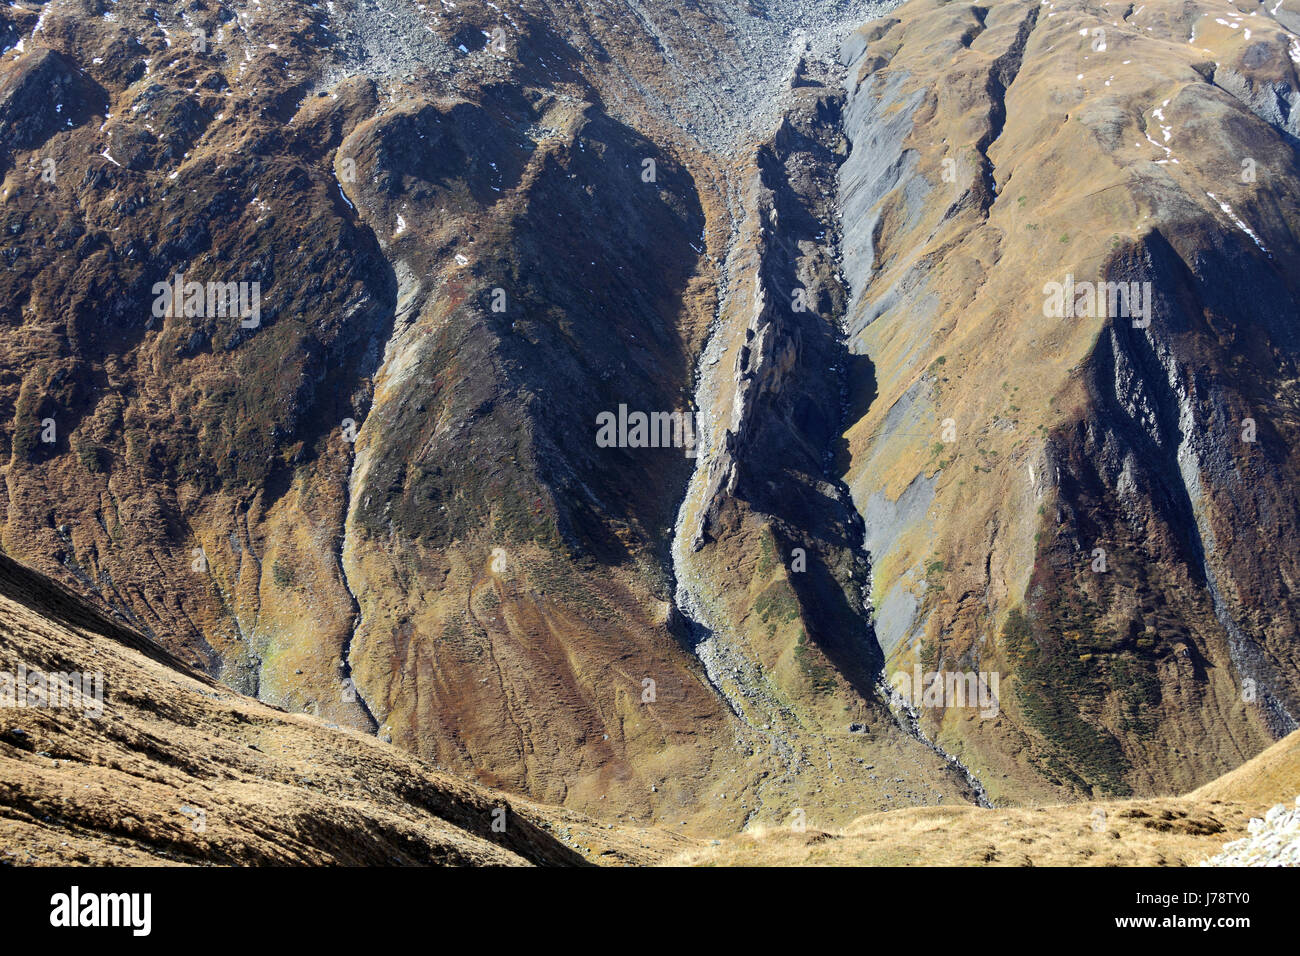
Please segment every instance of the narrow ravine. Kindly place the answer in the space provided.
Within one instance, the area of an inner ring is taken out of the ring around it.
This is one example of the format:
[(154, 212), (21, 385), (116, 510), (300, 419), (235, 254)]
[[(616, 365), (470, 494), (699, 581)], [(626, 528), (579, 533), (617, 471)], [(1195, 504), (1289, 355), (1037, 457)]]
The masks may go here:
[(882, 679), (878, 687), (879, 695), (886, 701), (902, 729), (948, 763), (955, 770), (959, 772), (976, 795), (976, 801), (979, 806), (992, 809), (994, 805), (980, 779), (958, 758), (942, 748), (923, 731), (920, 722), (919, 715), (889, 683)]
[[(852, 360), (844, 318), (852, 292), (843, 269), (838, 178), (844, 152), (844, 69), (834, 58), (823, 61), (804, 58), (791, 73), (791, 96), (770, 138), (759, 144), (744, 166), (730, 171), (727, 186), (744, 204), (722, 263), (717, 315), (696, 369), (695, 402), (700, 422), (701, 451), (676, 519), (671, 551), (676, 606), (708, 679), (738, 717), (796, 773), (805, 765), (831, 767), (836, 749), (807, 726), (802, 701), (795, 710), (733, 629), (735, 611), (704, 567), (734, 558), (734, 543), (713, 537), (711, 519), (732, 500), (782, 532), (789, 541), (818, 551), (818, 559), (841, 575), (848, 566), (860, 600), (835, 612), (823, 606), (811, 578), (791, 576), (804, 615), (832, 642), (821, 647), (865, 700), (888, 705), (888, 695), (880, 691), (883, 654), (875, 638), (865, 526), (841, 473), (836, 449), (852, 415)], [(898, 728), (941, 759), (981, 805), (990, 805), (985, 790), (973, 773), (895, 711)], [(799, 487), (817, 486), (816, 497), (797, 499)], [(808, 306), (791, 302), (794, 294), (806, 294)], [(765, 489), (790, 488), (794, 496)]]
[[(358, 706), (372, 723), (372, 732), (378, 733), (383, 727), (355, 680), (352, 653), (357, 635), (363, 624), (363, 609), (348, 570), (350, 535), (361, 501), (369, 463), (366, 453), (369, 435), (368, 428), (378, 427), (379, 419), (372, 425), (370, 415), (360, 425), (353, 447), (353, 457), (348, 476), (345, 505), (337, 557), (341, 579), (350, 597), (353, 610), (352, 625), (341, 652), (344, 679), (351, 679)], [(402, 353), (406, 338), (403, 333), (409, 331), (420, 304), (421, 285), (406, 262), (399, 260), (392, 264), (397, 290), (391, 334), (378, 351), (380, 364), (372, 373), (376, 391)]]

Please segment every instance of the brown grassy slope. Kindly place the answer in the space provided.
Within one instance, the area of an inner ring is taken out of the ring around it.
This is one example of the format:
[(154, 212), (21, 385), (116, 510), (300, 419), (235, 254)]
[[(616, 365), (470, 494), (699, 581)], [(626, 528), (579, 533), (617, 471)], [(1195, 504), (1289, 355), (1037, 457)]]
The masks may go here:
[(1192, 792), (1190, 798), (1205, 801), (1217, 800), (1251, 802), (1258, 801), (1274, 801), (1285, 798), (1289, 794), (1300, 793), (1300, 733), (1293, 733), (1238, 768)]
[(1247, 835), (1247, 822), (1280, 801), (1288, 804), (1300, 790), (1300, 732), (1295, 732), (1234, 771), (1184, 796), (1176, 797), (995, 810), (974, 807), (918, 808), (864, 815), (840, 831), (757, 828), (713, 846), (690, 850), (670, 861), (676, 864), (707, 865), (969, 866), (975, 865), (1056, 866), (1189, 866), (1217, 853), (1224, 844)]
[[(243, 53), (232, 40), (201, 54), (149, 27), (145, 8), (130, 3), (108, 20), (70, 4), (51, 11), (26, 58), (12, 52), (1, 66), (5, 108), (37, 116), (72, 111), (71, 121), (39, 139), (7, 139), (0, 216), (16, 237), (0, 280), (0, 406), (8, 426), (0, 443), (4, 547), (10, 553), (124, 614), (132, 626), (234, 686), (296, 710), (315, 702), (335, 721), (365, 727), (361, 708), (339, 702), (336, 661), (350, 630), (353, 610), (336, 561), (350, 450), (338, 427), (344, 417), (360, 417), (370, 350), (392, 320), (391, 289), (372, 237), (350, 220), (324, 155), (348, 125), (375, 108), (375, 90), (362, 81), (340, 85), (334, 97), (298, 118), (280, 96), (320, 51), (292, 42), (305, 5), (290, 5), (255, 28), (268, 49)], [(153, 284), (179, 271), (196, 280), (260, 282), (261, 325), (246, 330), (230, 317), (153, 315)], [(51, 64), (79, 96), (28, 83), (15, 98), (12, 79), (29, 71), (28, 59)], [(31, 428), (36, 413), (57, 425), (57, 440), (46, 445)], [(58, 173), (49, 180), (31, 174), (48, 161)], [(164, 7), (155, 16), (172, 25), (180, 12)], [(60, 52), (56, 59), (42, 58), (44, 45)]]
[[(0, 708), (0, 862), (23, 865), (254, 864), (321, 864), (574, 865), (588, 856), (608, 861), (638, 861), (659, 855), (673, 837), (630, 830), (603, 830), (579, 814), (541, 809), (464, 783), (368, 736), (265, 706), (186, 669), (137, 636), (86, 608), (74, 595), (4, 557), (0, 559), (0, 667), (12, 674), (21, 662), (30, 670), (104, 672), (104, 711), (97, 720), (77, 709)], [(493, 811), (505, 808), (505, 832), (492, 832)]]

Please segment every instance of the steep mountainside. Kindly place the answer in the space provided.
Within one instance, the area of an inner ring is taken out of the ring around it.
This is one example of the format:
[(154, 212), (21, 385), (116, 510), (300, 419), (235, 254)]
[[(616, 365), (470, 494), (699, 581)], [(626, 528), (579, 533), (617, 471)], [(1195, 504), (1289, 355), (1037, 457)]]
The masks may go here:
[[(0, 544), (201, 672), (265, 703), (362, 731), (477, 783), (608, 818), (718, 833), (805, 816), (829, 826), (900, 806), (1181, 793), (1232, 769), (1296, 726), (1300, 703), (1296, 632), (1296, 204), (1300, 21), (1284, 4), (1047, 2), (874, 4), (863, 0), (383, 2), (53, 0), (0, 7), (0, 420)], [(949, 693), (901, 695), (900, 679), (938, 672)]]
[[(876, 398), (847, 434), (852, 458), (846, 479), (866, 522), (878, 634), (891, 668), (1002, 672), (1002, 714), (992, 721), (929, 708), (921, 721), (1002, 800), (1030, 794), (1178, 792), (1228, 770), (1297, 724), (1300, 683), (1295, 626), (1296, 484), (1297, 153), (1289, 105), (1297, 96), (1297, 43), (1281, 6), (1006, 3), (990, 9), (911, 2), (897, 16), (866, 28), (844, 49), (854, 74), (846, 132), (855, 145), (842, 173), (850, 347), (873, 363)], [(1129, 306), (1105, 283), (1129, 283)]]
[[(5, 56), (5, 108), (69, 119), (6, 134), (4, 388), (10, 418), (4, 548), (90, 595), (194, 665), (265, 701), (360, 728), (485, 783), (592, 810), (731, 826), (807, 804), (840, 818), (896, 799), (894, 777), (916, 777), (908, 801), (960, 796), (966, 785), (876, 706), (875, 734), (848, 733), (860, 703), (835, 717), (839, 764), (858, 786), (833, 791), (783, 736), (737, 717), (709, 681), (674, 602), (671, 531), (692, 467), (691, 448), (602, 448), (593, 439), (601, 412), (691, 413), (693, 374), (722, 282), (716, 255), (731, 239), (725, 169), (684, 130), (654, 142), (628, 124), (633, 117), (660, 136), (691, 92), (676, 91), (664, 27), (621, 38), (623, 23), (590, 22), (582, 9), (462, 7), (396, 15), (395, 54), (375, 47), (381, 9), (365, 4), (145, 8), (125, 0), (107, 11), (54, 2), (40, 12), (9, 8), (14, 44)], [(756, 50), (692, 44), (702, 85)], [(207, 294), (215, 283), (249, 283), (241, 313)], [(568, 45), (600, 34), (608, 53)], [(669, 31), (680, 40), (700, 32), (681, 22)]]

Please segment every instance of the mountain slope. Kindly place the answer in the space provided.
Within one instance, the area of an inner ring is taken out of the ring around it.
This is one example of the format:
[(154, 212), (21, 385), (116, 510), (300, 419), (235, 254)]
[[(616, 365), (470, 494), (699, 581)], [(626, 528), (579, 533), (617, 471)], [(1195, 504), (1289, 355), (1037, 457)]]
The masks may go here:
[[(3, 550), (59, 580), (184, 662), (247, 696), (361, 731), (479, 784), (616, 820), (722, 832), (803, 815), (830, 827), (894, 806), (1027, 803), (1185, 792), (1238, 766), (1294, 727), (1300, 704), (1296, 632), (1296, 163), (1297, 17), (1282, 4), (1011, 2), (988, 7), (936, 2), (550, 3), (188, 5), (54, 1), (0, 8), (0, 253), (0, 438)], [(599, 441), (599, 422), (621, 410), (690, 420), (699, 443)], [(902, 696), (899, 681), (933, 673), (981, 698)], [(1124, 281), (1124, 315), (1074, 292)], [(167, 304), (178, 275), (198, 288)], [(247, 292), (238, 315), (220, 295)]]
[[(867, 659), (853, 664), (856, 688), (811, 721), (807, 746), (738, 714), (710, 682), (676, 600), (672, 529), (694, 464), (684, 448), (602, 447), (595, 442), (597, 416), (610, 411), (693, 414), (695, 364), (715, 316), (725, 254), (739, 216), (728, 154), (739, 155), (741, 178), (759, 173), (744, 137), (771, 137), (786, 81), (780, 73), (737, 85), (728, 101), (763, 101), (722, 132), (683, 115), (735, 75), (777, 54), (792, 72), (812, 41), (782, 35), (778, 21), (720, 4), (685, 16), (645, 9), (633, 33), (591, 8), (476, 4), (406, 13), (390, 24), (363, 3), (190, 10), (122, 2), (107, 14), (54, 0), (38, 19), (11, 7), (8, 104), (69, 114), (69, 124), (9, 135), (4, 213), (12, 268), (5, 275), (0, 400), (10, 414), (4, 549), (94, 598), (191, 664), (264, 701), (368, 731), (481, 783), (620, 818), (733, 827), (807, 806), (840, 818), (869, 806), (963, 798), (969, 788), (870, 697)], [(258, 283), (258, 316), (252, 318), (158, 303), (155, 282)], [(19, 79), (55, 68), (68, 91)], [(765, 154), (770, 189), (784, 141)], [(840, 771), (823, 787), (822, 748)], [(851, 4), (825, 7), (855, 19)], [(747, 41), (726, 36), (740, 22)]]
[[(192, 672), (151, 643), (96, 612), (69, 591), (0, 556), (0, 630), (6, 659), (21, 661), (29, 674), (102, 672), (102, 714), (86, 699), (77, 707), (4, 707), (0, 715), (0, 862), (19, 865), (406, 864), (467, 865), (681, 863), (704, 864), (997, 864), (1182, 865), (1196, 862), (1244, 832), (1248, 820), (1300, 788), (1300, 734), (1293, 734), (1242, 767), (1185, 797), (997, 811), (974, 808), (917, 808), (865, 815), (839, 830), (758, 827), (708, 846), (661, 829), (614, 827), (555, 807), (545, 807), (468, 785), (365, 735), (267, 707)], [(919, 860), (914, 849), (919, 839), (930, 849)]]
[(0, 642), (10, 680), (24, 673), (31, 686), (56, 675), (96, 674), (101, 696), (74, 697), (70, 706), (6, 706), (0, 709), (0, 861), (22, 865), (295, 864), (576, 865), (593, 856), (607, 862), (651, 860), (673, 843), (671, 835), (629, 831), (610, 832), (575, 814), (539, 807), (468, 785), (366, 735), (265, 706), (191, 671), (145, 639), (100, 615), (63, 588), (0, 555)]
[[(1179, 792), (1222, 774), (1296, 726), (1295, 487), (1297, 256), (1296, 157), (1293, 133), (1270, 103), (1298, 87), (1287, 13), (1210, 4), (1006, 3), (990, 9), (914, 1), (862, 30), (844, 49), (853, 76), (845, 130), (853, 144), (841, 174), (850, 349), (871, 361), (874, 393), (866, 413), (849, 427), (847, 484), (864, 519), (872, 567), (872, 604), (888, 672), (1001, 673), (1001, 713), (989, 721), (944, 705), (921, 708), (922, 727), (970, 767), (996, 801)], [(1138, 293), (1127, 306), (1104, 282)]]

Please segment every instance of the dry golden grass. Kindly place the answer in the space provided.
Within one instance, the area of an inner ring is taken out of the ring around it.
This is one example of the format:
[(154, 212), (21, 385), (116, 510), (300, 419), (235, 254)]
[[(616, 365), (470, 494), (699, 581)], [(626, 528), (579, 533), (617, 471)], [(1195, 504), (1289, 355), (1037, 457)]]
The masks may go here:
[[(669, 860), (675, 865), (755, 866), (1187, 866), (1217, 853), (1224, 843), (1245, 835), (1248, 819), (1259, 815), (1268, 805), (1214, 801), (1200, 803), (1184, 797), (1008, 810), (990, 810), (973, 807), (912, 809), (869, 814), (839, 832), (760, 828)], [(1093, 816), (1098, 807), (1106, 816)]]
[(1240, 767), (1190, 793), (1189, 798), (1202, 801), (1231, 801), (1275, 803), (1300, 793), (1300, 733), (1292, 733)]
[(679, 854), (667, 861), (674, 865), (763, 866), (835, 865), (840, 866), (959, 866), (982, 865), (1056, 866), (1191, 866), (1218, 852), (1225, 843), (1245, 836), (1248, 821), (1280, 802), (1290, 804), (1300, 790), (1300, 731), (1293, 733), (1236, 770), (1184, 796), (996, 810), (973, 807), (917, 808), (868, 814), (836, 832), (811, 828), (801, 833), (788, 828), (756, 827), (717, 844)]

